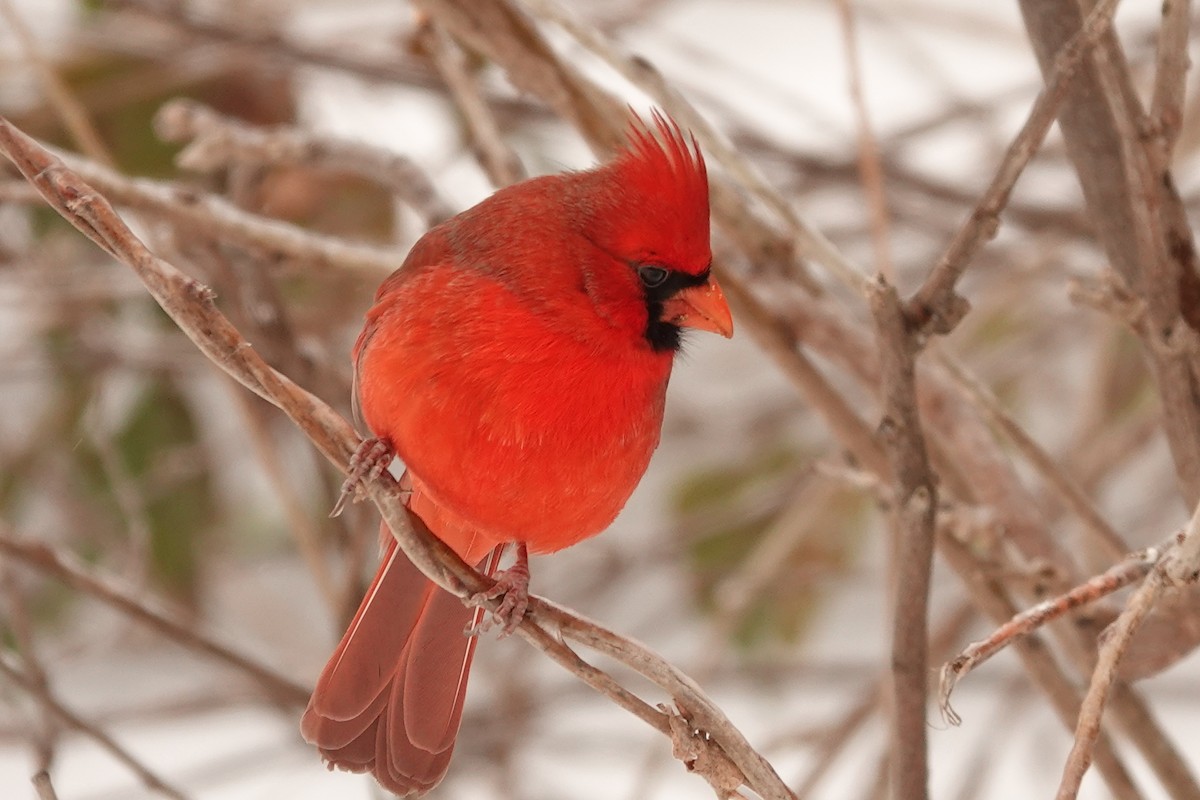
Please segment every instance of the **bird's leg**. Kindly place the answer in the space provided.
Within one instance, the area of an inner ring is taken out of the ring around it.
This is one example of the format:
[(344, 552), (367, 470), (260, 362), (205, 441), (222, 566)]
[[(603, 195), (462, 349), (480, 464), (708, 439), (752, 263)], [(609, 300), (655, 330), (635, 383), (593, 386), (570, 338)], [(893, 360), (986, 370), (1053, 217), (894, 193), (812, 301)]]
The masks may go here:
[(379, 437), (363, 439), (350, 459), (347, 477), (343, 484), (338, 499), (329, 516), (336, 517), (341, 514), (348, 500), (356, 499), (362, 484), (379, 476), (390, 464), (395, 454), (389, 440)]
[[(513, 565), (497, 574), (494, 585), (489, 589), (475, 594), (470, 599), (471, 605), (481, 605), (487, 601), (502, 597), (501, 603), (493, 613), (493, 619), (502, 625), (500, 639), (513, 633), (524, 617), (529, 604), (529, 580), (530, 576), (527, 546), (524, 542), (516, 542), (516, 559)], [(491, 626), (488, 621), (469, 629), (468, 634), (484, 633)]]

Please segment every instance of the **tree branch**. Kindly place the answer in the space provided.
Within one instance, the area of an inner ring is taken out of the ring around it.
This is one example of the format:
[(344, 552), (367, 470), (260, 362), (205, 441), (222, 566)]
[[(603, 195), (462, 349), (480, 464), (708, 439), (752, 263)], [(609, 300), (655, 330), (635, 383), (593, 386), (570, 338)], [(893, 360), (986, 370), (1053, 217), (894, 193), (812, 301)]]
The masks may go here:
[(928, 630), (928, 605), (935, 537), (934, 528), (937, 510), (937, 488), (926, 448), (917, 400), (915, 353), (917, 349), (896, 290), (879, 275), (870, 298), (880, 356), (880, 371), (883, 414), (878, 434), (889, 457), (893, 479), (892, 524), (894, 542), (892, 660), (890, 778), (892, 800), (921, 800), (928, 796), (928, 763), (926, 729)]

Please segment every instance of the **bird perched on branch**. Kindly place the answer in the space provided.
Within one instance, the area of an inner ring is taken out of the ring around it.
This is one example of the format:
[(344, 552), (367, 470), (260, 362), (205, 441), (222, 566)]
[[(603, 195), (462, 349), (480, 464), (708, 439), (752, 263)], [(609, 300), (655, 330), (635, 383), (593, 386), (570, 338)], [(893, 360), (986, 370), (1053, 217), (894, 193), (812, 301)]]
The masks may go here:
[[(356, 399), (374, 438), (362, 443), (350, 478), (385, 465), (396, 455), (404, 462), (408, 508), (462, 558), (492, 576), (502, 549), (515, 544), (516, 560), (486, 596), (503, 599), (499, 612), (509, 632), (519, 623), (528, 600), (528, 552), (552, 553), (600, 532), (612, 522), (638, 484), (659, 441), (668, 378), (685, 328), (732, 335), (732, 317), (711, 270), (708, 187), (705, 165), (694, 139), (657, 112), (650, 126), (634, 116), (624, 149), (594, 169), (531, 179), (508, 187), (428, 232), (416, 243), (402, 266), (381, 285), (354, 349)], [(435, 585), (411, 564), (385, 529), (382, 565), (349, 628), (321, 674), (302, 722), (302, 733), (334, 767), (373, 774), (382, 786), (401, 796), (420, 796), (445, 776), (459, 726), (476, 637), (463, 635), (483, 614)]]

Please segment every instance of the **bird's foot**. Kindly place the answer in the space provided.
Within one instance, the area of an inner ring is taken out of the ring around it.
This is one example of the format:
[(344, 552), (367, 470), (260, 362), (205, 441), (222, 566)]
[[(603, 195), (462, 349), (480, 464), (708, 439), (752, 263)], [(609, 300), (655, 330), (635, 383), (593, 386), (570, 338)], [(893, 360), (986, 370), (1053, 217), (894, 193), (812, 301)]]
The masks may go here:
[(372, 437), (362, 441), (350, 459), (347, 477), (343, 484), (338, 499), (329, 516), (336, 517), (340, 515), (348, 501), (358, 499), (362, 484), (379, 476), (390, 464), (395, 454), (390, 442), (381, 437)]
[(485, 618), (467, 629), (468, 636), (486, 633), (492, 626), (493, 622), (501, 624), (500, 638), (505, 638), (514, 632), (524, 617), (529, 605), (529, 581), (530, 577), (527, 548), (524, 543), (517, 543), (517, 557), (513, 565), (497, 574), (492, 588), (474, 594), (470, 599), (471, 606), (483, 606), (487, 601), (503, 598), (500, 604), (492, 613), (491, 619)]

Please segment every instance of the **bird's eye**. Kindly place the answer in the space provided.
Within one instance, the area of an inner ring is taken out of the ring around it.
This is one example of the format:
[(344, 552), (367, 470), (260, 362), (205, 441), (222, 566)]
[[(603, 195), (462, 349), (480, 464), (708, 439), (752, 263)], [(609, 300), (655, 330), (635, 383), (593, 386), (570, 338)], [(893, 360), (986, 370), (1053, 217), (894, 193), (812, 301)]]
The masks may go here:
[(669, 275), (668, 271), (662, 267), (650, 265), (644, 265), (637, 268), (638, 275), (643, 285), (649, 288), (655, 288), (662, 285), (667, 279)]

